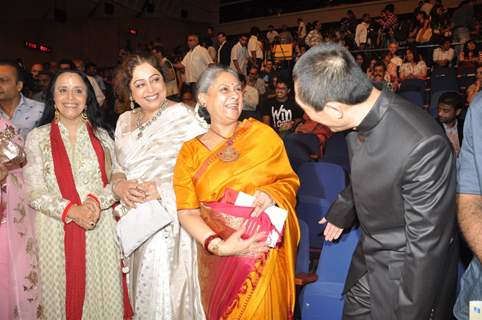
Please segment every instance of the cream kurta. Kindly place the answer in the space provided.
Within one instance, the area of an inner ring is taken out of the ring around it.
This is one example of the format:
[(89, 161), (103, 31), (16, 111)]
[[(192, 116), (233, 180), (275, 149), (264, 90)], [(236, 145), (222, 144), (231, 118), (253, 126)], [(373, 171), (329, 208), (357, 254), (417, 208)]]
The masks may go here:
[(205, 132), (192, 111), (182, 104), (176, 104), (169, 107), (153, 122), (144, 129), (142, 137), (138, 138), (138, 129), (132, 129), (133, 112), (129, 111), (121, 115), (117, 123), (115, 147), (117, 161), (114, 165), (113, 172), (124, 173), (128, 179), (135, 179), (143, 181), (154, 181), (161, 196), (161, 204), (166, 210), (173, 222), (158, 232), (137, 249), (130, 257), (129, 290), (134, 305), (135, 319), (158, 320), (178, 320), (204, 319), (197, 273), (196, 249), (194, 240), (181, 228), (178, 219), (172, 182), (173, 170), (178, 153), (183, 143)]
[[(97, 196), (101, 203), (101, 216), (94, 229), (86, 232), (86, 285), (83, 318), (91, 320), (123, 319), (123, 307), (119, 249), (115, 237), (115, 220), (110, 207), (116, 201), (109, 185), (103, 188), (97, 157), (89, 137), (86, 126), (81, 126), (77, 133), (77, 143), (73, 146), (69, 140), (69, 133), (63, 125), (59, 123), (60, 132), (70, 161), (77, 190), (82, 201), (91, 193)], [(61, 219), (62, 213), (69, 201), (62, 198), (54, 171), (50, 141), (50, 124), (32, 130), (27, 137), (25, 148), (27, 156), (27, 164), (23, 171), (27, 188), (27, 197), (32, 207), (38, 211), (35, 224), (39, 255), (40, 274), (42, 294), (42, 303), (46, 319), (65, 319), (65, 268), (64, 245), (64, 225)], [(102, 143), (107, 157), (112, 153), (113, 143), (105, 131), (99, 130), (97, 134)], [(107, 171), (108, 178), (111, 172)]]

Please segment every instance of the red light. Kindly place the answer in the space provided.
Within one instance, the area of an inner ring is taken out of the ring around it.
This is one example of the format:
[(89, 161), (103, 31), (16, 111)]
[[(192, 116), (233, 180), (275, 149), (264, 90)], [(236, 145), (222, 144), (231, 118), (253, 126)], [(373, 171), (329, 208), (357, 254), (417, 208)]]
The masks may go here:
[(37, 43), (32, 41), (24, 41), (24, 44), (26, 48), (35, 50), (39, 50), (40, 52), (47, 53), (51, 53), (52, 51), (52, 49), (46, 45)]
[(33, 49), (37, 49), (38, 45), (36, 43), (29, 41), (25, 41), (25, 46), (28, 48)]
[(136, 29), (132, 28), (130, 28), (129, 31), (130, 34), (136, 36), (137, 36), (138, 31)]
[(51, 49), (44, 45), (40, 45), (39, 48), (40, 51), (43, 52), (51, 52)]

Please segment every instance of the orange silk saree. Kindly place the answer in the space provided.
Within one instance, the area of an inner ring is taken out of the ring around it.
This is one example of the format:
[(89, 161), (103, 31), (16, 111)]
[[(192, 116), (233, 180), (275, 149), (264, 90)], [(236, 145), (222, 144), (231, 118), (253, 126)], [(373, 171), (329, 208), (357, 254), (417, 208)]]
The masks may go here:
[[(289, 211), (281, 243), (275, 248), (270, 249), (268, 253), (256, 258), (248, 275), (243, 275), (242, 284), (233, 299), (221, 299), (213, 301), (212, 297), (219, 297), (220, 287), (227, 291), (237, 272), (214, 273), (220, 270), (217, 266), (231, 257), (209, 256), (202, 247), (198, 245), (199, 274), (203, 303), (208, 320), (227, 319), (292, 319), (295, 299), (294, 269), (297, 244), (299, 239), (299, 227), (294, 210), (296, 193), (299, 186), (299, 180), (290, 165), (282, 141), (271, 128), (253, 119), (243, 121), (234, 134), (233, 145), (240, 153), (239, 159), (231, 162), (224, 162), (217, 158), (216, 154), (226, 148), (226, 142), (209, 151), (197, 138), (185, 143), (180, 151), (174, 174), (174, 184), (178, 210), (200, 208), (201, 203), (220, 200), (227, 188), (251, 194), (258, 190), (268, 193), (278, 206)], [(226, 216), (226, 226), (233, 222)], [(236, 257), (238, 263), (243, 263), (243, 258)]]

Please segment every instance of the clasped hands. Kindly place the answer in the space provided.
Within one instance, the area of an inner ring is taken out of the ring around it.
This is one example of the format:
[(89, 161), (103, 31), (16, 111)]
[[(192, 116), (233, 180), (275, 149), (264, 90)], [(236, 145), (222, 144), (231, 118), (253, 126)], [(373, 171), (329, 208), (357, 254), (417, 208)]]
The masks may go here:
[(160, 198), (157, 188), (155, 183), (151, 181), (141, 182), (136, 181), (138, 180), (123, 180), (118, 182), (113, 189), (113, 191), (121, 200), (124, 204), (130, 208), (136, 208), (137, 204), (143, 203), (151, 200), (155, 200)]
[(92, 230), (96, 225), (100, 217), (100, 209), (99, 204), (94, 200), (90, 198), (84, 201), (81, 205), (73, 205), (70, 209), (68, 213), (68, 217), (74, 222), (81, 227), (86, 230)]
[(217, 238), (211, 241), (209, 245), (209, 250), (217, 256), (257, 256), (268, 251), (269, 248), (266, 242), (267, 233), (257, 230), (252, 236), (247, 239), (243, 239), (243, 235), (246, 231), (248, 227), (248, 221), (244, 221), (240, 228), (230, 235), (225, 241), (220, 238)]
[[(230, 256), (234, 255), (239, 256), (256, 256), (268, 251), (269, 248), (266, 242), (267, 234), (264, 232), (259, 232), (259, 227), (255, 230), (247, 230), (251, 227), (247, 220), (243, 222), (243, 225), (224, 241), (220, 238), (212, 240), (210, 247), (215, 254), (221, 256)], [(257, 217), (266, 209), (275, 204), (271, 197), (263, 191), (257, 190), (254, 195), (255, 199), (253, 203), (254, 209), (250, 217)], [(247, 231), (250, 233), (253, 232), (252, 236), (247, 239), (243, 239), (243, 234)]]

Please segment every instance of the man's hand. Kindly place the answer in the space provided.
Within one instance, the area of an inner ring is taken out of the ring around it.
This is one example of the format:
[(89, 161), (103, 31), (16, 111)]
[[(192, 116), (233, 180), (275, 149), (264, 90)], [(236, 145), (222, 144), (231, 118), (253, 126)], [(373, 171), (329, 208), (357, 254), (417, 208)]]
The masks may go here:
[(326, 226), (323, 233), (325, 240), (329, 241), (333, 241), (338, 239), (342, 233), (344, 229), (336, 226), (327, 221), (324, 217), (323, 219), (319, 221), (319, 224), (325, 224), (326, 222)]

